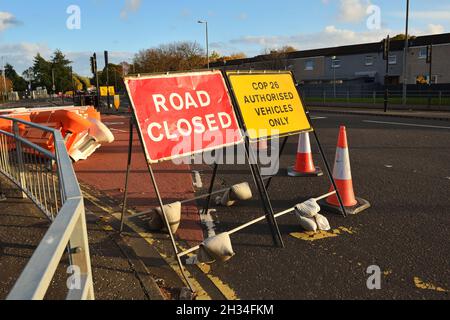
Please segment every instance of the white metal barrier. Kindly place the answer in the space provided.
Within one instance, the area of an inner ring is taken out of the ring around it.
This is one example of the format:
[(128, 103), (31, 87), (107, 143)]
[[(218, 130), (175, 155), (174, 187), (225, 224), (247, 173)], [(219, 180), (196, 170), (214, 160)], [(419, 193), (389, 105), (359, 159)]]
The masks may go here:
[[(0, 116), (1, 127), (0, 132), (0, 172), (22, 190), (24, 196), (28, 197), (50, 220), (51, 225), (6, 299), (15, 300), (43, 299), (64, 253), (67, 248), (71, 269), (73, 273), (68, 280), (67, 300), (94, 299), (93, 284), (83, 197), (61, 134), (58, 130), (53, 129), (17, 119)], [(43, 143), (51, 144), (50, 148), (41, 147)]]

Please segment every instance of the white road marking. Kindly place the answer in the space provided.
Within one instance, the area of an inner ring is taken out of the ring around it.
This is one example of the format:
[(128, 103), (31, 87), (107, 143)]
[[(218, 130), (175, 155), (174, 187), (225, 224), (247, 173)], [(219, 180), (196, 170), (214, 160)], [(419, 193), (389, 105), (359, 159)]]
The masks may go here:
[(203, 208), (201, 211), (200, 209), (200, 215), (201, 221), (205, 226), (207, 230), (208, 236), (209, 237), (214, 237), (216, 234), (215, 229), (215, 225), (214, 220), (211, 214), (212, 213), (216, 212), (216, 209), (209, 209), (207, 214), (204, 214)]
[(414, 124), (406, 123), (388, 122), (377, 121), (363, 120), (363, 122), (370, 123), (380, 124), (397, 125), (404, 126), (421, 127), (428, 128), (445, 129), (450, 129), (450, 127), (438, 126), (426, 125)]
[(108, 128), (112, 131), (115, 131), (124, 133), (128, 133), (128, 131), (118, 129), (112, 128)]
[(311, 120), (318, 120), (323, 119), (327, 119), (327, 117), (311, 117)]
[(108, 126), (109, 125), (122, 125), (126, 123), (123, 122), (105, 122), (104, 124)]

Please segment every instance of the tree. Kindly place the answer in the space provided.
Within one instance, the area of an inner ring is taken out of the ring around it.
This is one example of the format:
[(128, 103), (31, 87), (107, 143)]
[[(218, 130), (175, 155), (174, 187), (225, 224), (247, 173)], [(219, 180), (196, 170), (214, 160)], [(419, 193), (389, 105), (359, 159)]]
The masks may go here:
[(45, 87), (49, 92), (53, 92), (53, 79), (55, 86), (55, 92), (64, 92), (72, 89), (73, 84), (72, 83), (71, 69), (70, 67), (71, 61), (67, 59), (63, 53), (59, 50), (55, 50), (49, 62), (46, 60), (38, 53), (34, 58), (32, 72), (34, 73), (35, 85), (38, 86)]
[(233, 60), (244, 59), (248, 57), (242, 52), (237, 53), (233, 53), (228, 56), (221, 56), (215, 52), (213, 52), (217, 54), (215, 55), (214, 56), (214, 60), (212, 56), (211, 57), (211, 61), (214, 62), (220, 62), (224, 63), (224, 62)]
[[(399, 34), (390, 39), (393, 41), (401, 40), (404, 41), (406, 37), (405, 38), (405, 34)], [(409, 35), (408, 38), (409, 39), (411, 40), (416, 38), (417, 37), (413, 35)]]
[(46, 61), (38, 52), (33, 61), (32, 72), (27, 75), (29, 81), (34, 79), (35, 87), (39, 87), (38, 86), (47, 88), (47, 90), (50, 90), (52, 86), (51, 68), (51, 64), (47, 61)]
[[(0, 75), (0, 98), (1, 96), (3, 101), (4, 99), (4, 93), (7, 92), (11, 92), (12, 90), (12, 81), (9, 79), (5, 77), (2, 76), (4, 75)], [(5, 82), (6, 84), (6, 91), (5, 88)]]
[[(109, 85), (111, 86), (115, 86), (116, 91), (121, 91), (125, 90), (125, 86), (123, 81), (123, 77), (124, 73), (123, 64), (118, 64), (118, 65), (110, 63), (108, 65), (109, 81)], [(105, 86), (107, 82), (106, 79), (107, 81), (106, 67), (101, 71), (99, 71), (99, 83), (101, 86)]]
[(294, 47), (290, 46), (283, 46), (282, 48), (278, 49), (274, 49), (266, 50), (266, 54), (262, 56), (263, 61), (264, 59), (263, 68), (271, 70), (276, 70), (285, 69), (287, 66), (287, 60), (289, 56), (289, 53), (297, 51)]
[(203, 68), (206, 66), (206, 58), (203, 49), (195, 42), (175, 42), (169, 44), (161, 45), (157, 47), (139, 51), (135, 56), (133, 60), (136, 73), (143, 73), (164, 72), (188, 70)]
[(13, 90), (18, 91), (25, 91), (27, 88), (27, 83), (24, 78), (17, 74), (17, 73), (12, 65), (8, 63), (5, 67), (5, 76), (12, 81)]
[[(65, 55), (59, 50), (56, 50), (50, 62), (51, 66), (51, 69), (53, 69), (55, 81), (56, 92), (64, 92), (72, 89), (73, 86), (72, 81), (70, 64), (72, 63), (70, 60), (66, 59)], [(49, 75), (52, 76), (52, 74)]]

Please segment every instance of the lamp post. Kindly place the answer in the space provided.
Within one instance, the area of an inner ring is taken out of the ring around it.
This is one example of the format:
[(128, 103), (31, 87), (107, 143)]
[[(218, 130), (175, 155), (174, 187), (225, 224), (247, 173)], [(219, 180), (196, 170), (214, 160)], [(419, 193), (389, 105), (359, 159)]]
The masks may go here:
[(336, 68), (335, 64), (336, 56), (333, 56), (331, 57), (332, 61), (331, 65), (333, 69), (333, 83), (334, 97), (336, 100)]
[(210, 68), (209, 61), (209, 47), (208, 30), (208, 23), (207, 21), (199, 20), (198, 23), (201, 24), (205, 24), (206, 30), (206, 52), (207, 62), (207, 66), (208, 70)]
[(408, 41), (408, 37), (409, 17), (409, 12), (410, 2), (411, 1), (407, 0), (406, 7), (406, 17), (405, 38), (404, 52), (403, 63), (403, 86), (402, 101), (403, 105), (406, 105), (407, 93), (407, 83), (408, 79), (407, 68), (407, 58), (409, 42)]
[(2, 73), (3, 77), (4, 93), (4, 98), (5, 102), (7, 98), (7, 94), (6, 79), (6, 75), (4, 62), (4, 58), (2, 55)]

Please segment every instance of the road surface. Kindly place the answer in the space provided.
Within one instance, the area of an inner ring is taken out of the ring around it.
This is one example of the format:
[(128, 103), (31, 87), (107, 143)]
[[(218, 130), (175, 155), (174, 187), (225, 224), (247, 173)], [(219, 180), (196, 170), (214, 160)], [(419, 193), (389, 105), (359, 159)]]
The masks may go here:
[[(449, 230), (450, 220), (450, 122), (363, 116), (316, 113), (313, 123), (319, 135), (329, 161), (333, 162), (339, 127), (344, 124), (347, 128), (353, 179), (356, 195), (371, 201), (372, 207), (359, 215), (346, 218), (331, 214), (326, 214), (337, 236), (313, 241), (303, 234), (294, 216), (286, 216), (278, 220), (286, 249), (273, 248), (268, 226), (263, 222), (232, 236), (232, 240), (236, 256), (226, 264), (213, 264), (208, 274), (216, 275), (240, 299), (447, 299), (450, 286), (449, 252), (450, 248)], [(325, 176), (320, 178), (275, 178), (269, 191), (275, 211), (282, 211), (304, 200), (328, 192), (330, 184)], [(213, 215), (217, 233), (229, 230), (262, 214), (256, 198), (232, 208), (217, 208), (218, 212)], [(216, 187), (252, 180), (246, 166), (223, 166), (220, 171), (220, 179)], [(379, 266), (382, 273), (380, 290), (368, 290), (366, 282), (370, 275), (366, 273), (368, 266)], [(292, 165), (296, 149), (297, 138), (292, 137), (281, 163), (283, 168)], [(317, 146), (313, 143), (315, 164), (325, 168), (317, 152)], [(203, 174), (206, 185), (210, 175)], [(207, 170), (204, 165), (200, 170)]]

